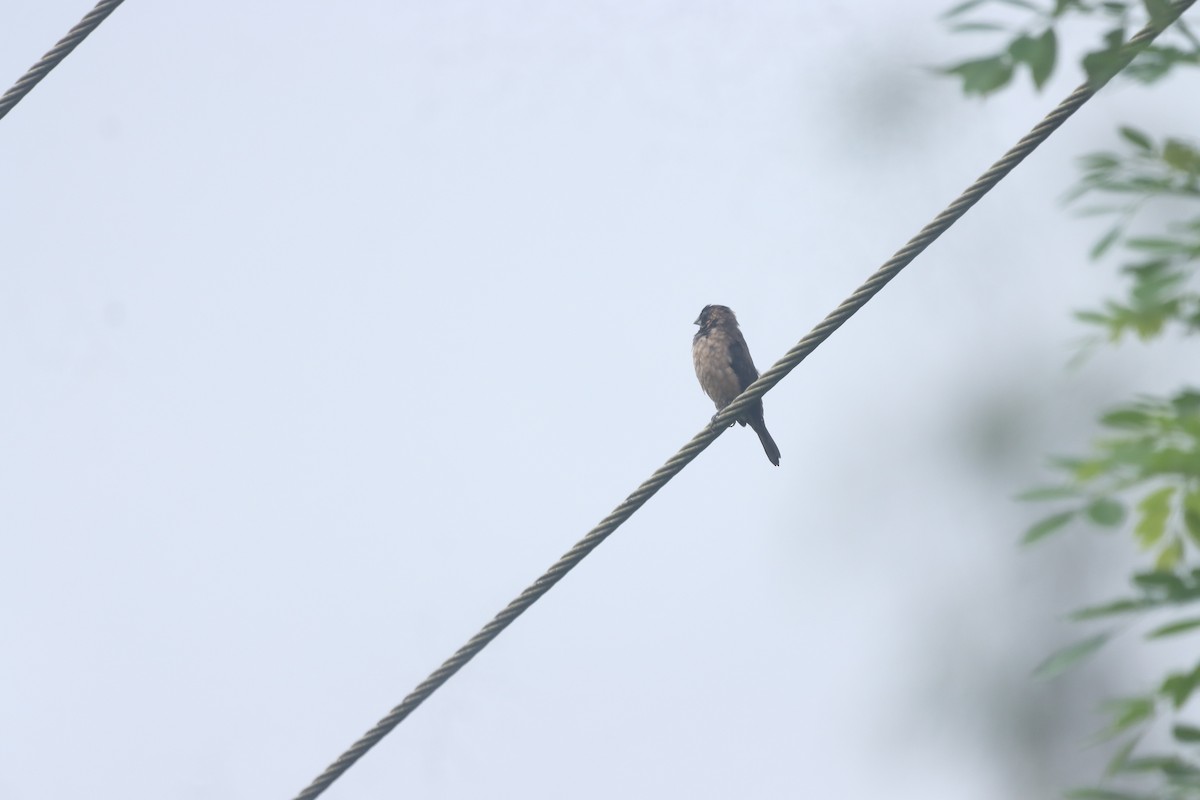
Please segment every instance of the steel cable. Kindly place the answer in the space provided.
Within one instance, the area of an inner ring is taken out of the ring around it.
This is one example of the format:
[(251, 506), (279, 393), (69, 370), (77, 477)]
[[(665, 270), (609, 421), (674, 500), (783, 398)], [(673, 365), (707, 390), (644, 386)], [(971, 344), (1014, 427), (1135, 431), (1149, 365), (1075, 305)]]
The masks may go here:
[(2, 118), (55, 67), (62, 61), (124, 1), (122, 0), (101, 0), (78, 24), (35, 64), (0, 98), (0, 118)]
[[(1080, 86), (854, 292), (745, 391), (614, 510), (496, 616), (315, 779), (295, 800), (311, 800), (319, 795), (544, 594), (730, 426), (740, 410), (772, 388), (944, 232), (1100, 89), (1102, 84)], [(1120, 66), (1123, 70), (1140, 50), (1196, 1), (1176, 1), (1169, 18), (1146, 26), (1126, 44)]]

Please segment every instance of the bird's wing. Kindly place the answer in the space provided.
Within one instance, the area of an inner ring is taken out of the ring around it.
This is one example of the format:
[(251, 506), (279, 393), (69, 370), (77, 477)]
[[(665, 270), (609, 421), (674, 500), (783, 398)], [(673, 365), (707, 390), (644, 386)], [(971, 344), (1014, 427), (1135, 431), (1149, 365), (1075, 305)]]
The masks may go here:
[(758, 372), (754, 365), (744, 338), (739, 332), (735, 335), (730, 337), (729, 348), (730, 363), (739, 380), (741, 390), (743, 390), (758, 378)]

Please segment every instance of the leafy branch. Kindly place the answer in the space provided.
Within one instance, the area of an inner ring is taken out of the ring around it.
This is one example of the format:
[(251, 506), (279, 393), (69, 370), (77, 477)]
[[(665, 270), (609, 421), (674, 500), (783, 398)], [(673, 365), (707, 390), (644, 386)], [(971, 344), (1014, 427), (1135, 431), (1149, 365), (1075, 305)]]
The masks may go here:
[(1116, 221), (1091, 249), (1092, 259), (1100, 259), (1118, 244), (1132, 259), (1121, 266), (1121, 272), (1131, 279), (1128, 298), (1121, 301), (1107, 300), (1102, 308), (1077, 312), (1076, 317), (1082, 322), (1103, 328), (1111, 341), (1117, 341), (1128, 331), (1145, 340), (1160, 334), (1169, 323), (1177, 323), (1189, 334), (1200, 330), (1200, 293), (1193, 284), (1200, 267), (1200, 214), (1167, 223), (1163, 234), (1152, 236), (1131, 236), (1128, 231), (1137, 214), (1152, 200), (1200, 201), (1200, 147), (1180, 139), (1168, 138), (1160, 144), (1139, 130), (1126, 126), (1120, 130), (1126, 152), (1097, 152), (1080, 159), (1085, 174), (1067, 197), (1072, 202), (1091, 195), (1101, 195), (1118, 202), (1084, 209), (1084, 214), (1116, 216)]
[[(1146, 642), (1200, 634), (1200, 388), (1183, 388), (1168, 398), (1142, 397), (1107, 412), (1099, 420), (1102, 432), (1086, 455), (1053, 460), (1059, 482), (1023, 493), (1021, 500), (1055, 503), (1055, 510), (1025, 531), (1027, 545), (1079, 525), (1103, 531), (1127, 529), (1140, 554), (1127, 591), (1109, 601), (1079, 609), (1071, 617), (1082, 624), (1107, 623), (1118, 627), (1095, 633), (1050, 655), (1035, 671), (1042, 678), (1058, 677), (1105, 646), (1119, 628), (1141, 628)], [(1128, 332), (1147, 342), (1174, 328), (1191, 335), (1200, 331), (1200, 292), (1195, 285), (1200, 265), (1200, 214), (1183, 213), (1159, 222), (1151, 235), (1135, 228), (1152, 202), (1173, 213), (1200, 200), (1200, 146), (1176, 137), (1157, 140), (1136, 128), (1124, 127), (1120, 150), (1090, 154), (1081, 159), (1082, 176), (1066, 202), (1100, 199), (1082, 213), (1113, 217), (1112, 224), (1090, 250), (1093, 261), (1120, 252), (1120, 273), (1128, 279), (1127, 296), (1075, 314), (1079, 321), (1107, 335), (1093, 341), (1119, 342)], [(1123, 73), (1148, 85), (1177, 67), (1200, 66), (1200, 42), (1168, 0), (1097, 2), (1084, 0), (966, 0), (942, 15), (953, 32), (1002, 38), (1000, 49), (939, 70), (960, 80), (965, 95), (985, 96), (1010, 85), (1016, 76), (1027, 73), (1036, 89), (1045, 86), (1059, 62), (1059, 42), (1068, 19), (1089, 19), (1100, 30), (1099, 43), (1082, 57), (1083, 70), (1094, 87), (1110, 79), (1127, 60), (1130, 32), (1147, 23), (1172, 30), (1141, 49)], [(1200, 660), (1151, 683), (1150, 690), (1110, 701), (1103, 707), (1108, 720), (1101, 737), (1122, 739), (1105, 777), (1154, 788), (1154, 795), (1107, 787), (1079, 789), (1067, 795), (1078, 800), (1200, 800), (1200, 728), (1179, 716), (1200, 688)], [(1150, 731), (1169, 728), (1169, 752), (1142, 753)]]
[[(1017, 72), (1027, 69), (1034, 86), (1040, 90), (1052, 75), (1058, 59), (1059, 26), (1069, 17), (1090, 18), (1100, 21), (1105, 29), (1099, 46), (1089, 51), (1082, 59), (1082, 65), (1090, 83), (1100, 86), (1120, 69), (1130, 33), (1149, 21), (1165, 27), (1173, 19), (1174, 13), (1169, 0), (1142, 0), (1138, 2), (1087, 2), (1083, 0), (1057, 0), (1044, 4), (1023, 0), (966, 0), (942, 14), (953, 33), (1003, 34), (1006, 44), (988, 55), (967, 60), (939, 69), (944, 74), (953, 75), (962, 80), (963, 94), (985, 96), (1009, 85)], [(1175, 41), (1157, 41), (1141, 50), (1136, 60), (1124, 70), (1124, 74), (1145, 84), (1157, 81), (1176, 66), (1200, 66), (1200, 40), (1181, 19), (1172, 26)], [(1022, 17), (1015, 21), (1008, 19), (1015, 13)]]
[[(1106, 413), (1099, 422), (1112, 433), (1099, 440), (1088, 457), (1057, 459), (1054, 466), (1067, 477), (1063, 483), (1026, 492), (1021, 499), (1070, 503), (1031, 527), (1023, 539), (1028, 543), (1041, 540), (1077, 521), (1099, 529), (1114, 529), (1128, 522), (1139, 550), (1153, 558), (1153, 569), (1133, 573), (1131, 593), (1075, 611), (1070, 617), (1077, 622), (1145, 620), (1151, 614), (1170, 617), (1142, 634), (1150, 642), (1200, 632), (1200, 528), (1200, 391), (1187, 389), (1166, 400), (1147, 397)], [(1125, 738), (1109, 765), (1106, 777), (1127, 779), (1156, 777), (1164, 798), (1200, 798), (1199, 729), (1178, 716), (1200, 686), (1200, 661), (1186, 670), (1171, 672), (1151, 691), (1107, 702), (1103, 708), (1109, 720), (1100, 738)], [(1048, 657), (1034, 673), (1045, 679), (1058, 676), (1100, 649), (1114, 634), (1107, 630), (1064, 648)], [(1165, 717), (1176, 747), (1187, 754), (1133, 754), (1147, 734)], [(1150, 798), (1110, 788), (1072, 791), (1066, 796), (1080, 800), (1134, 800)]]

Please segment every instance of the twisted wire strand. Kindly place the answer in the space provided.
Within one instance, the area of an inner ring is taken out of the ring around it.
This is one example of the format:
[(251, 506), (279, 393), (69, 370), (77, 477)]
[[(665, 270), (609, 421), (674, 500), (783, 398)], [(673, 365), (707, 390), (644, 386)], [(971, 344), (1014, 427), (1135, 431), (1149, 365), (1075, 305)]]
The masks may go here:
[[(727, 429), (741, 410), (770, 390), (866, 303), (1046, 139), (1106, 83), (1108, 78), (1094, 85), (1082, 84), (933, 220), (875, 272), (860, 287), (743, 392), (649, 478), (427, 678), (298, 795), (294, 800), (312, 800), (322, 794), (329, 786), (552, 587)], [(1126, 44), (1120, 69), (1197, 0), (1176, 0), (1169, 18), (1147, 25)]]
[(55, 67), (62, 61), (124, 1), (122, 0), (101, 0), (78, 24), (35, 64), (0, 98), (0, 120)]

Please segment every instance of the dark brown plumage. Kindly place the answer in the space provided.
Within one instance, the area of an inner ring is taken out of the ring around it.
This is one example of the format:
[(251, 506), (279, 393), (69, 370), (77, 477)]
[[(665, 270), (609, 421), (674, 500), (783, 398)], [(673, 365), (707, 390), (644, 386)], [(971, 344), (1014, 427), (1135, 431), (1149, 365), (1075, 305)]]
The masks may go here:
[[(738, 327), (735, 315), (727, 306), (709, 305), (703, 308), (695, 323), (701, 329), (694, 335), (692, 352), (696, 373), (702, 388), (713, 401), (719, 411), (728, 405), (760, 375), (754, 365), (744, 338)], [(765, 426), (763, 406), (761, 398), (748, 407), (736, 421), (743, 426), (748, 425), (756, 432), (770, 462), (778, 467), (780, 460), (780, 451)]]

